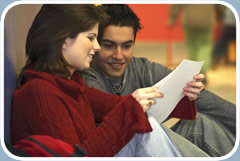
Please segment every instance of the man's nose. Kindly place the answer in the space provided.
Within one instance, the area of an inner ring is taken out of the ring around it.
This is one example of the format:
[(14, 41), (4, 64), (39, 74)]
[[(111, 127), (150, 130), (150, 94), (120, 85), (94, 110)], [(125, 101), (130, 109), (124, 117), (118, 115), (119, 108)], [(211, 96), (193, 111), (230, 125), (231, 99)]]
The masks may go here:
[(113, 58), (118, 59), (122, 59), (123, 58), (123, 54), (120, 46), (118, 47), (117, 47), (113, 55)]

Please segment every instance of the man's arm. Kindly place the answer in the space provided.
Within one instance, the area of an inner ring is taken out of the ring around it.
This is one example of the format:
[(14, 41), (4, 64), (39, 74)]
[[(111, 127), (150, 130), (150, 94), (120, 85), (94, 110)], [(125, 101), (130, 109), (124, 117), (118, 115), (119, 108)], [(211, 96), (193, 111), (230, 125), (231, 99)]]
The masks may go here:
[(105, 85), (103, 75), (101, 75), (98, 73), (92, 68), (90, 68), (87, 72), (82, 74), (83, 80), (84, 78), (85, 83), (87, 83), (89, 87), (92, 87), (104, 92), (109, 93)]
[(171, 71), (169, 68), (158, 63), (154, 62), (151, 61), (145, 58), (133, 58), (132, 62), (129, 67), (129, 70), (133, 70), (136, 74), (136, 80), (138, 80), (139, 81), (141, 86), (138, 88), (142, 88), (152, 86), (168, 75)]
[(196, 104), (198, 112), (208, 115), (210, 115), (214, 117), (214, 118), (218, 120), (222, 123), (226, 125), (232, 132), (236, 134), (236, 104), (234, 104), (226, 100), (207, 90), (203, 90), (196, 101)]

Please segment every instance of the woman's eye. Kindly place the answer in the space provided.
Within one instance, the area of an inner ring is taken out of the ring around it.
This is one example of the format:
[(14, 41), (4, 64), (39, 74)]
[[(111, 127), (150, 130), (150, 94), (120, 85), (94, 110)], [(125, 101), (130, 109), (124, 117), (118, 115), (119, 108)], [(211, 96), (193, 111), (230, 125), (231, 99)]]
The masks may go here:
[(92, 37), (88, 37), (89, 40), (92, 41), (95, 39)]

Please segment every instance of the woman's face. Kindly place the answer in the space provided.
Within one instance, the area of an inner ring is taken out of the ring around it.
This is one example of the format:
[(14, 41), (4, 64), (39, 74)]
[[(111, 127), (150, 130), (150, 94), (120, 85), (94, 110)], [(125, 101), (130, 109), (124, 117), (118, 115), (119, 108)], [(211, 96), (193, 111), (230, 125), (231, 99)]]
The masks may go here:
[(98, 25), (97, 23), (93, 28), (88, 31), (79, 33), (76, 38), (72, 38), (74, 39), (68, 37), (65, 41), (62, 48), (62, 52), (63, 56), (65, 59), (72, 67), (69, 68), (69, 70), (71, 73), (71, 74), (76, 70), (85, 70), (89, 68), (92, 60), (93, 55), (94, 57), (95, 52), (100, 50), (100, 46), (98, 42), (97, 43)]

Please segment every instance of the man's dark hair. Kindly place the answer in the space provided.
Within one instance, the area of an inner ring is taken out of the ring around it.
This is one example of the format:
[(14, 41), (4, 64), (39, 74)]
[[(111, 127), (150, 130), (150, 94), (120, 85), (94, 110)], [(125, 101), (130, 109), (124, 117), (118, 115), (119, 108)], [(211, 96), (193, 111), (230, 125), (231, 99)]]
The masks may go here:
[(141, 25), (140, 20), (137, 16), (129, 6), (125, 4), (104, 4), (99, 7), (102, 8), (110, 17), (110, 19), (107, 24), (101, 25), (100, 26), (98, 39), (100, 43), (101, 42), (102, 36), (104, 29), (105, 28), (110, 25), (121, 26), (119, 27), (126, 26), (133, 27), (134, 31), (134, 40), (136, 37), (136, 35), (139, 30), (142, 29), (142, 23)]

